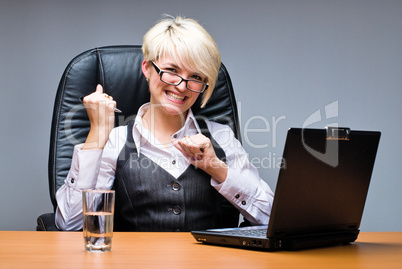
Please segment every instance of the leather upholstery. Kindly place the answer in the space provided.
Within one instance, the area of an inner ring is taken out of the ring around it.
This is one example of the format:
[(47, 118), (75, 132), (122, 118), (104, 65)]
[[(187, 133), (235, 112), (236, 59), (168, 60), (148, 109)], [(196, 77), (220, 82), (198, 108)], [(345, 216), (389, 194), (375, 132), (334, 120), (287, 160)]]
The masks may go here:
[[(92, 49), (84, 52), (74, 58), (66, 68), (59, 84), (56, 96), (52, 121), (50, 143), (48, 171), (49, 179), (49, 191), (52, 204), (56, 209), (55, 193), (64, 182), (70, 167), (74, 145), (84, 142), (89, 131), (89, 121), (84, 107), (79, 98), (93, 92), (98, 84), (103, 85), (104, 91), (116, 100), (117, 107), (124, 112), (116, 115), (115, 126), (126, 125), (135, 115), (139, 107), (146, 102), (148, 102), (150, 97), (147, 83), (141, 71), (141, 65), (143, 58), (141, 46), (129, 45), (131, 46), (111, 46)], [(241, 141), (236, 102), (230, 78), (225, 67), (222, 63), (214, 92), (205, 108), (200, 109), (201, 97), (192, 108), (195, 115), (231, 126), (237, 138)], [(49, 230), (54, 229), (54, 217), (53, 212), (39, 216), (37, 230)]]

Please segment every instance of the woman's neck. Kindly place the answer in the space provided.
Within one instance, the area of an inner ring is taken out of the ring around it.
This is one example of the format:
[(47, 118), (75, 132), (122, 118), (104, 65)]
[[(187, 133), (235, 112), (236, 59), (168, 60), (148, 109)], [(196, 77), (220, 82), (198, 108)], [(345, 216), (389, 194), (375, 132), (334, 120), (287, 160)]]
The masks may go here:
[(168, 114), (159, 108), (154, 108), (153, 109), (151, 105), (147, 110), (142, 117), (143, 126), (151, 132), (159, 141), (163, 143), (169, 141), (170, 141), (172, 135), (182, 128), (185, 122), (187, 115), (188, 111), (182, 115), (172, 115)]

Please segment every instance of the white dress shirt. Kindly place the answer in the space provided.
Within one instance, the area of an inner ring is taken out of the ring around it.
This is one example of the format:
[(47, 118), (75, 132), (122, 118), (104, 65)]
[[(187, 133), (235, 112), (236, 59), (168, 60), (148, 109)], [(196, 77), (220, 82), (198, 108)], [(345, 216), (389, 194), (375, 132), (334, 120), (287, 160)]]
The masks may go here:
[[(58, 228), (62, 230), (78, 230), (82, 228), (82, 197), (81, 190), (86, 189), (111, 189), (114, 182), (117, 159), (121, 150), (126, 143), (127, 133), (127, 126), (122, 126), (112, 129), (108, 141), (103, 150), (82, 150), (83, 144), (75, 145), (70, 170), (63, 184), (56, 193), (57, 206), (55, 221)], [(208, 128), (212, 136), (225, 152), (228, 171), (226, 180), (220, 184), (211, 177), (211, 185), (222, 195), (236, 207), (245, 218), (253, 224), (268, 224), (274, 195), (267, 183), (260, 178), (257, 170), (248, 160), (248, 155), (234, 135), (229, 126), (207, 121)], [(144, 128), (142, 122), (142, 116), (149, 108), (149, 103), (142, 106), (138, 111), (133, 128), (133, 139), (139, 155), (141, 152), (176, 178), (177, 178), (186, 170), (190, 163), (172, 144), (166, 145), (161, 145), (148, 129)], [(172, 136), (179, 139), (187, 135), (193, 135), (201, 132), (191, 109), (188, 114), (184, 126)]]

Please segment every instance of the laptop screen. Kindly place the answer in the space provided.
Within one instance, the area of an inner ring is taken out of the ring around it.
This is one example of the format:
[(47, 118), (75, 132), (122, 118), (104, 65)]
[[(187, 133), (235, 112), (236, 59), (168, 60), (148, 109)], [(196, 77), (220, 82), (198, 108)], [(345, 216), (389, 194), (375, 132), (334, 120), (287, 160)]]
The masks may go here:
[(307, 129), (291, 128), (288, 132), (283, 155), (282, 167), (280, 169), (274, 202), (268, 227), (267, 237), (280, 237), (295, 236), (299, 234), (336, 232), (337, 231), (354, 231), (359, 229), (361, 219), (380, 137), (380, 132), (356, 131), (342, 130), (336, 132), (323, 129)]

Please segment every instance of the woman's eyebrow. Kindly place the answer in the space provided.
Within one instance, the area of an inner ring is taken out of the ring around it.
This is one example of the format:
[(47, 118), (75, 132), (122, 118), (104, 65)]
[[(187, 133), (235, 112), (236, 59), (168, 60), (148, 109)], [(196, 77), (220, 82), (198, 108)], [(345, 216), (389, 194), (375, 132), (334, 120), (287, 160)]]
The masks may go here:
[(175, 69), (182, 70), (182, 68), (176, 64), (172, 62), (167, 62), (162, 65), (164, 65)]
[[(173, 68), (179, 71), (183, 70), (184, 69), (180, 67), (180, 66), (173, 62), (166, 62), (165, 64), (164, 62), (165, 68), (167, 68), (166, 66), (171, 67), (169, 68)], [(200, 75), (198, 76), (204, 77), (204, 76), (201, 72), (193, 71), (189, 70), (194, 74), (191, 75)]]

